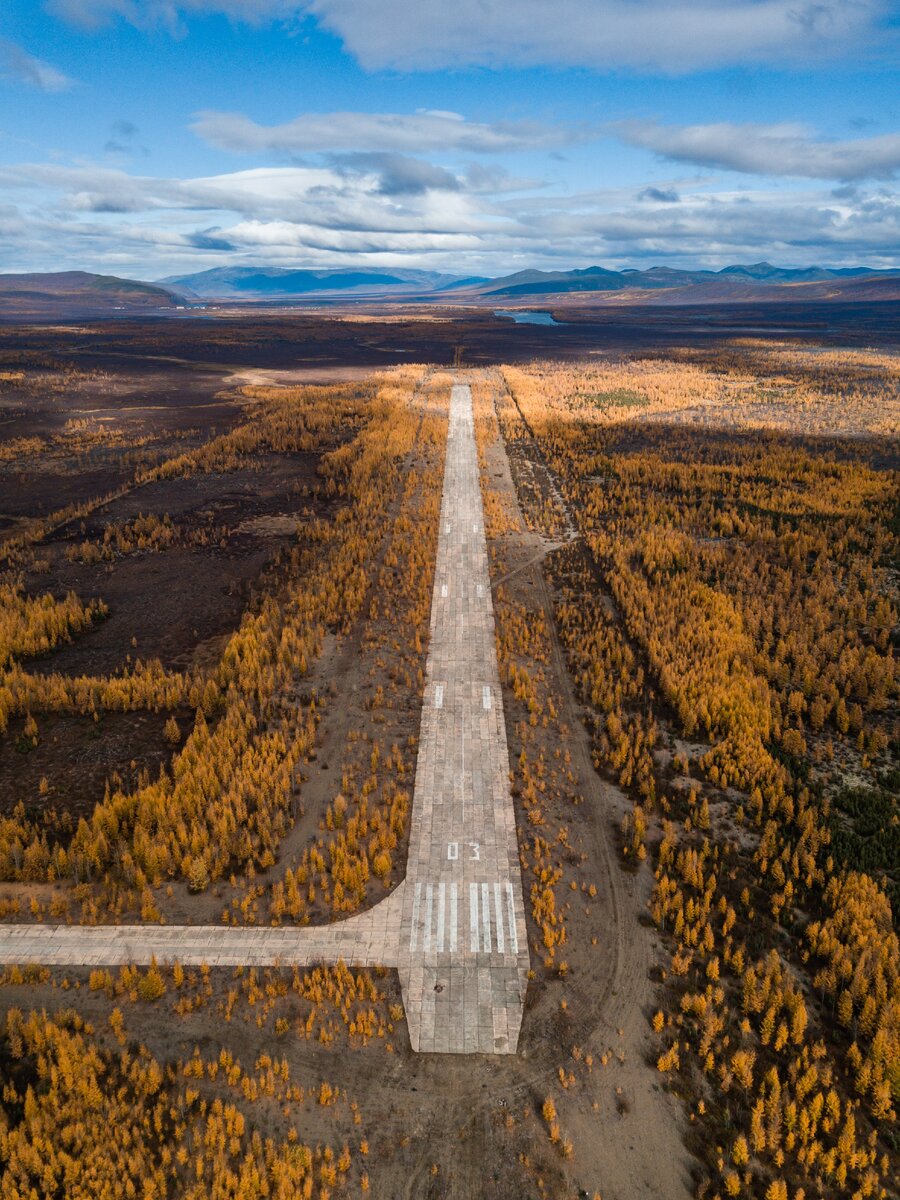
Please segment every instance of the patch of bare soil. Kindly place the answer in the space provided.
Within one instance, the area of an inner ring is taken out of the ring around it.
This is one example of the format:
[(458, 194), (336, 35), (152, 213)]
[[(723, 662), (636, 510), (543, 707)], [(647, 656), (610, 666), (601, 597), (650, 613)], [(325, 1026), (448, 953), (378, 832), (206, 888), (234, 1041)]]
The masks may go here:
[(114, 673), (127, 665), (127, 658), (160, 659), (165, 667), (176, 670), (188, 665), (195, 646), (202, 640), (230, 631), (238, 625), (250, 597), (252, 586), (272, 553), (264, 544), (239, 552), (208, 548), (191, 549), (173, 548), (163, 552), (131, 555), (119, 562), (82, 571), (60, 571), (61, 584), (74, 577), (79, 595), (102, 598), (109, 608), (109, 616), (73, 642), (30, 664), (33, 670), (44, 673), (59, 672), (73, 676)]
[(92, 469), (86, 465), (75, 474), (68, 469), (53, 469), (56, 464), (42, 464), (37, 460), (23, 469), (12, 468), (0, 472), (0, 514), (4, 517), (44, 517), (67, 506), (105, 495), (125, 485), (134, 473), (123, 464), (110, 463)]
[[(116, 775), (126, 789), (134, 788), (142, 771), (152, 778), (171, 757), (173, 748), (164, 735), (164, 726), (171, 714), (147, 712), (121, 713), (99, 713), (97, 721), (81, 716), (38, 714), (38, 743), (35, 747), (24, 735), (24, 718), (13, 721), (0, 743), (0, 812), (8, 813), (21, 802), (28, 812), (39, 813), (48, 808), (71, 814), (75, 825), (81, 816), (89, 818), (104, 791), (106, 782)], [(183, 731), (189, 728), (191, 713), (175, 713)]]
[(227, 385), (236, 387), (251, 386), (290, 386), (314, 384), (316, 385), (358, 381), (367, 378), (371, 373), (371, 369), (364, 366), (306, 366), (280, 370), (274, 369), (249, 368), (236, 371), (229, 375), (225, 381)]
[(295, 532), (298, 522), (298, 517), (283, 512), (270, 515), (263, 515), (246, 518), (236, 527), (235, 532), (239, 534), (246, 533), (261, 537), (272, 536), (289, 536)]
[[(109, 616), (76, 641), (33, 665), (34, 670), (72, 674), (106, 674), (121, 669), (128, 657), (159, 658), (167, 668), (181, 669), (195, 662), (194, 650), (236, 628), (266, 567), (281, 548), (289, 544), (307, 509), (324, 510), (321, 504), (313, 505), (305, 493), (315, 482), (316, 456), (268, 456), (253, 468), (155, 483), (136, 489), (93, 514), (88, 520), (70, 523), (39, 549), (47, 569), (31, 573), (26, 581), (31, 591), (75, 592), (82, 597), (100, 597), (109, 608)], [(170, 516), (177, 530), (175, 543), (158, 551), (137, 551), (93, 564), (69, 557), (84, 542), (101, 543), (106, 530), (142, 515)], [(186, 544), (197, 533), (209, 538), (209, 545)]]

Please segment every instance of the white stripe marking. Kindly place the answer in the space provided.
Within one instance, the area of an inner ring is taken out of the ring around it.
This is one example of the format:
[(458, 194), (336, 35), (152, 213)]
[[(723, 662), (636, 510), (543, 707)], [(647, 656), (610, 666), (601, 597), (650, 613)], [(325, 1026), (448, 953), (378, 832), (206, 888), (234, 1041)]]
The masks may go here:
[(444, 692), (444, 684), (438, 684), (435, 688), (435, 708), (440, 709), (442, 708)]
[(488, 884), (482, 882), (481, 889), (482, 921), (483, 945), (483, 949), (486, 953), (491, 951), (490, 908)]
[(506, 882), (507, 901), (507, 905), (509, 921), (510, 945), (513, 954), (518, 954), (518, 945), (513, 886), (511, 882)]
[(478, 584), (476, 587), (476, 593), (478, 598), (482, 598), (484, 595), (484, 588), (482, 584)]
[(441, 596), (445, 599), (448, 595), (448, 585), (444, 584), (441, 587)]
[(496, 934), (497, 948), (500, 953), (504, 952), (505, 947), (503, 915), (501, 901), (501, 891), (499, 882), (495, 882), (493, 886), (496, 924)]
[(470, 952), (478, 952), (479, 946), (478, 907), (478, 885), (475, 883), (470, 883), (469, 909), (470, 923)]
[(419, 910), (422, 884), (417, 882), (415, 888), (412, 915), (412, 925), (410, 939), (410, 948), (411, 952), (415, 952), (417, 948)]
[(490, 710), (492, 705), (492, 696), (490, 687), (484, 684), (483, 689), (483, 706), (485, 710)]
[(423, 933), (423, 952), (426, 953), (430, 950), (431, 940), (433, 889), (432, 884), (426, 885), (426, 895), (425, 918)]
[(443, 952), (444, 948), (445, 897), (445, 884), (442, 880), (439, 885), (438, 896), (437, 919), (437, 952)]
[(450, 892), (450, 949), (451, 953), (455, 953), (457, 949), (457, 884), (452, 882)]

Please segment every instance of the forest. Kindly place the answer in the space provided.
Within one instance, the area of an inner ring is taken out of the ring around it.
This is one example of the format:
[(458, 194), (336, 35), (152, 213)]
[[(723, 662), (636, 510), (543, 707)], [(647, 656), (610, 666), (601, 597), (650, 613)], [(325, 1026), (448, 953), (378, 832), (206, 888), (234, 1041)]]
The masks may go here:
[[(410, 365), (334, 383), (189, 375), (161, 425), (113, 406), (103, 422), (82, 412), (95, 395), (118, 401), (133, 379), (29, 357), (0, 372), (0, 396), (40, 415), (0, 445), (0, 913), (6, 922), (316, 926), (368, 910), (404, 880), (430, 622), (450, 384), (459, 377), (471, 385), (531, 963), (519, 1055), (440, 1065), (411, 1053), (396, 973), (344, 966), (9, 967), (2, 971), (0, 1193), (24, 1197), (110, 1195), (215, 1197), (344, 1196), (627, 1197), (636, 1184), (665, 1199), (896, 1197), (900, 1079), (897, 637), (897, 357), (740, 339), (717, 345), (451, 371)], [(155, 398), (177, 394), (162, 374)]]
[[(579, 369), (549, 364), (503, 370), (508, 392), (501, 411), (506, 441), (527, 446), (552, 482), (534, 516), (553, 537), (568, 519), (578, 534), (548, 561), (557, 589), (556, 617), (578, 691), (591, 707), (595, 764), (634, 798), (621, 829), (624, 862), (654, 872), (651, 917), (666, 936), (672, 957), (660, 974), (660, 1004), (652, 1019), (660, 1070), (683, 1095), (697, 1129), (691, 1141), (708, 1163), (703, 1196), (876, 1196), (896, 1183), (897, 1109), (900, 1098), (900, 954), (892, 905), (897, 896), (896, 815), (897, 710), (896, 463), (883, 435), (896, 426), (896, 366), (874, 354), (842, 356), (749, 348), (702, 363), (637, 361)], [(758, 378), (777, 369), (777, 382)]]
[[(130, 897), (144, 896), (143, 908), (153, 911), (150, 891), (167, 879), (183, 879), (198, 893), (228, 872), (270, 867), (290, 821), (292, 781), (312, 747), (319, 713), (314, 693), (299, 705), (284, 705), (283, 696), (300, 687), (328, 631), (348, 630), (368, 593), (369, 546), (386, 535), (389, 499), (419, 424), (405, 403), (417, 375), (399, 372), (387, 382), (354, 389), (315, 389), (271, 395), (264, 389), (245, 389), (252, 418), (229, 433), (137, 473), (133, 487), (210, 472), (225, 473), (264, 452), (287, 454), (318, 451), (318, 488), (337, 508), (333, 523), (307, 512), (279, 565), (283, 576), (280, 594), (263, 596), (227, 640), (215, 670), (171, 673), (158, 662), (137, 660), (112, 676), (76, 678), (27, 671), (27, 660), (53, 648), (104, 616), (102, 601), (82, 605), (75, 596), (25, 598), (17, 581), (6, 585), (2, 696), (3, 727), (25, 715), (26, 733), (48, 713), (69, 712), (92, 718), (105, 711), (166, 710), (189, 706), (196, 718), (166, 772), (128, 792), (109, 786), (90, 815), (73, 829), (51, 805), (33, 817), (23, 804), (0, 823), (0, 872), (9, 881), (93, 883), (82, 917), (96, 915), (98, 902), (120, 913)], [(174, 541), (172, 520), (143, 517), (122, 526), (107, 525), (97, 557), (126, 553), (129, 545), (146, 554)], [(69, 512), (54, 515), (28, 539), (31, 548), (52, 528), (72, 522)], [(24, 553), (20, 540), (7, 549), (15, 562)], [(372, 860), (386, 847), (373, 845)]]

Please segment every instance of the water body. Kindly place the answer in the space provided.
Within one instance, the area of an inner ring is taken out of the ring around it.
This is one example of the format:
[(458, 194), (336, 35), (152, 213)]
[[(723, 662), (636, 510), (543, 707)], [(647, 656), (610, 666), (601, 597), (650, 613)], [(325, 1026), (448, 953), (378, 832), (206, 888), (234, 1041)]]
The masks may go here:
[(549, 312), (541, 311), (513, 310), (494, 310), (494, 316), (512, 319), (515, 323), (553, 326), (562, 324), (561, 322), (557, 322)]

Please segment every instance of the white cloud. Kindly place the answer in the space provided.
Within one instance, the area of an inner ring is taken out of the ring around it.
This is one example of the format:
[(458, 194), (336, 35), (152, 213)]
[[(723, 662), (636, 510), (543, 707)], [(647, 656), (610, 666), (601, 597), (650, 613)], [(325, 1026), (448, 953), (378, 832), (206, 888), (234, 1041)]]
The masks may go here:
[(401, 154), (378, 152), (367, 152), (330, 156), (338, 166), (363, 173), (374, 172), (379, 176), (379, 191), (385, 195), (398, 196), (422, 194), (429, 191), (457, 192), (461, 186), (461, 181), (449, 171), (428, 161)]
[(29, 54), (20, 46), (5, 38), (0, 38), (0, 77), (30, 86), (46, 92), (58, 92), (66, 90), (74, 86), (75, 82), (48, 63)]
[(589, 197), (572, 199), (570, 209), (549, 211), (538, 202), (517, 217), (530, 228), (535, 244), (542, 238), (559, 246), (603, 245), (606, 261), (704, 262), (716, 265), (767, 258), (779, 263), (837, 265), (877, 259), (882, 264), (896, 265), (895, 248), (900, 242), (900, 196), (890, 193), (861, 196), (851, 202), (835, 203), (829, 195), (813, 191), (790, 194), (742, 192), (682, 195), (680, 205), (638, 205), (608, 210), (591, 205)]
[(813, 185), (799, 191), (704, 191), (689, 180), (655, 180), (644, 199), (635, 200), (641, 190), (616, 188), (570, 195), (542, 191), (513, 195), (500, 176), (494, 192), (483, 178), (473, 187), (466, 175), (453, 177), (454, 186), (385, 188), (382, 157), (374, 154), (370, 166), (358, 158), (324, 167), (269, 167), (198, 178), (156, 178), (86, 165), (32, 164), (0, 169), (0, 232), (14, 230), (15, 261), (9, 255), (6, 269), (102, 268), (106, 264), (144, 278), (200, 267), (246, 262), (302, 266), (345, 266), (364, 260), (377, 266), (427, 266), (460, 273), (498, 274), (516, 265), (555, 267), (598, 263), (611, 266), (656, 262), (715, 265), (766, 258), (793, 266), (815, 263), (889, 265), (900, 242), (900, 196), (888, 189), (842, 189), (840, 197)]
[[(420, 178), (419, 187), (391, 188), (378, 169), (366, 170), (362, 162), (349, 168), (264, 167), (212, 177), (169, 179), (131, 175), (124, 171), (87, 166), (67, 167), (50, 164), (32, 164), (0, 169), (0, 191), (45, 193), (57, 214), (70, 219), (85, 215), (137, 216), (165, 212), (175, 225), (187, 218), (208, 225), (210, 218), (235, 213), (242, 219), (373, 235), (431, 233), (452, 234), (486, 228), (474, 202), (460, 191), (456, 177), (450, 177), (455, 187), (426, 187)], [(442, 182), (445, 173), (436, 168), (436, 182)]]
[(653, 151), (669, 160), (751, 174), (846, 181), (893, 178), (900, 168), (900, 132), (873, 137), (841, 141), (816, 138), (805, 127), (792, 124), (763, 125), (722, 123), (687, 126), (668, 126), (646, 121), (618, 122), (612, 129), (629, 144)]
[(382, 6), (366, 0), (315, 0), (314, 10), (326, 26), (338, 34), (364, 65), (373, 68), (388, 66), (433, 69), (449, 65), (556, 64), (565, 66), (686, 71), (737, 62), (770, 62), (837, 52), (863, 33), (873, 18), (876, 5), (845, 0), (817, 3), (806, 0), (674, 0), (516, 0), (455, 0), (425, 0), (410, 7), (395, 0), (396, 22), (383, 20)]
[(313, 17), (342, 39), (347, 49), (368, 69), (390, 68), (432, 70), (458, 66), (551, 65), (681, 72), (739, 63), (787, 63), (839, 55), (852, 46), (872, 42), (890, 6), (883, 0), (617, 0), (416, 0), (204, 0), (53, 0), (52, 8), (71, 19), (94, 26), (117, 16), (142, 26), (165, 25), (174, 28), (191, 14), (218, 12), (237, 20), (261, 22)]
[(490, 124), (471, 122), (455, 112), (424, 110), (412, 114), (348, 112), (306, 113), (278, 126), (261, 126), (242, 114), (205, 111), (197, 115), (190, 128), (211, 146), (239, 153), (271, 153), (287, 156), (313, 151), (373, 150), (412, 153), (435, 151), (459, 151), (469, 153), (493, 153), (558, 145), (578, 139), (586, 134), (584, 130), (552, 128), (532, 122), (502, 122)]
[(182, 17), (220, 12), (232, 19), (253, 23), (261, 23), (296, 16), (304, 7), (303, 0), (48, 0), (47, 8), (71, 21), (90, 28), (102, 25), (115, 18), (121, 18), (140, 28), (164, 27), (177, 31)]

